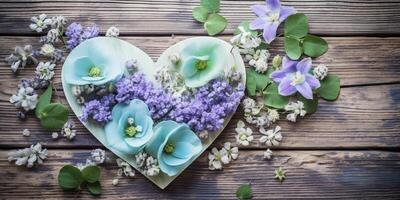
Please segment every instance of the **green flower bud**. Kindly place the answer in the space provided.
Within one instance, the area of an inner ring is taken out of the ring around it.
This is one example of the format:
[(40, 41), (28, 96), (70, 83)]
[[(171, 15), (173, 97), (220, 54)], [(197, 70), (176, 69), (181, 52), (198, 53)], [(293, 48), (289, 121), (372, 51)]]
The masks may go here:
[(282, 57), (278, 55), (276, 55), (273, 59), (272, 64), (274, 68), (279, 69), (281, 65), (282, 61)]

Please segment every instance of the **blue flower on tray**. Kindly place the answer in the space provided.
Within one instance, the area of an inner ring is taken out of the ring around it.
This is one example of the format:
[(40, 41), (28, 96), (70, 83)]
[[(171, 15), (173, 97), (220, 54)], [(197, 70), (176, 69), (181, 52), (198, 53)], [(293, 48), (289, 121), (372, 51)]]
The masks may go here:
[(121, 61), (120, 56), (116, 54), (116, 50), (119, 41), (115, 38), (110, 38), (98, 37), (86, 41), (77, 46), (71, 53), (67, 60), (65, 62), (63, 68), (65, 71), (65, 79), (67, 83), (75, 85), (88, 85), (86, 84), (101, 85), (108, 82), (120, 79), (124, 73), (125, 68), (124, 61)]
[(185, 84), (189, 87), (199, 87), (204, 85), (210, 81), (222, 75), (224, 70), (229, 55), (230, 57), (230, 52), (226, 50), (223, 46), (220, 41), (214, 39), (204, 38), (202, 40), (198, 40), (187, 44), (181, 51), (181, 59), (182, 63), (181, 67), (179, 71), (185, 80)]
[(290, 96), (298, 91), (302, 96), (308, 99), (313, 99), (313, 94), (312, 90), (320, 87), (320, 81), (310, 74), (309, 74), (312, 64), (311, 58), (305, 58), (300, 61), (293, 61), (284, 56), (282, 64), (282, 70), (275, 71), (271, 74), (271, 78), (277, 83), (279, 83), (278, 90), (279, 94), (283, 96)]
[(149, 110), (147, 106), (143, 101), (137, 99), (133, 99), (127, 104), (120, 103), (115, 106), (112, 111), (112, 121), (106, 124), (105, 129), (107, 145), (111, 148), (124, 153), (129, 154), (135, 154), (144, 148), (145, 144), (150, 140), (153, 135), (153, 121), (150, 115)]
[(202, 148), (202, 143), (198, 137), (186, 124), (182, 123), (178, 123), (174, 121), (169, 120), (167, 121), (163, 121), (158, 124), (154, 127), (154, 136), (151, 140), (147, 145), (145, 151), (158, 159), (159, 165), (161, 170), (168, 175), (171, 176), (177, 175), (187, 164), (191, 162), (193, 158), (201, 152)]

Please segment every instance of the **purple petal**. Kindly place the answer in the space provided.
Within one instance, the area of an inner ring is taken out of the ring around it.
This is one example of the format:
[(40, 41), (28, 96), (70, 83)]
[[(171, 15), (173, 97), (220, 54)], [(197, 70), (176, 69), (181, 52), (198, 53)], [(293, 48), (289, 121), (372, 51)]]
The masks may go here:
[(299, 71), (303, 74), (307, 74), (310, 70), (311, 69), (312, 61), (310, 57), (302, 59), (299, 63), (298, 61), (296, 68), (298, 72)]
[(259, 29), (263, 29), (266, 23), (265, 19), (264, 21), (260, 16), (259, 18), (257, 18), (251, 22), (250, 27), (250, 29), (254, 30)]
[(269, 9), (273, 11), (279, 10), (281, 6), (280, 5), (280, 1), (278, 0), (266, 0), (266, 4)]
[(278, 91), (280, 95), (285, 96), (289, 96), (293, 94), (297, 91), (295, 86), (291, 85), (291, 81), (292, 82), (289, 78), (284, 78), (286, 79), (283, 79), (280, 83), (278, 87)]
[(286, 72), (282, 70), (277, 70), (279, 71), (274, 71), (271, 75), (272, 80), (276, 82), (276, 83), (280, 83), (282, 80), (283, 79), (286, 77)]
[(281, 6), (280, 10), (280, 14), (279, 21), (282, 22), (289, 16), (295, 14), (297, 12), (293, 7), (287, 6)]
[(272, 42), (275, 39), (278, 26), (279, 26), (279, 23), (266, 23), (263, 28), (264, 29), (263, 34), (263, 36), (265, 40), (268, 44)]
[(299, 63), (296, 61), (290, 60), (289, 58), (285, 56), (282, 61), (282, 69), (287, 72), (294, 72), (298, 71), (296, 69), (296, 65)]
[(296, 90), (304, 97), (307, 99), (313, 99), (313, 95), (312, 90), (310, 86), (307, 82), (302, 82), (304, 83), (295, 86)]
[(267, 13), (270, 12), (269, 8), (265, 5), (253, 5), (250, 7), (253, 12), (258, 16), (260, 17), (265, 16), (266, 16)]
[(320, 87), (320, 83), (318, 79), (317, 79), (313, 76), (309, 74), (306, 75), (306, 79), (305, 81), (309, 84), (312, 89), (315, 89)]

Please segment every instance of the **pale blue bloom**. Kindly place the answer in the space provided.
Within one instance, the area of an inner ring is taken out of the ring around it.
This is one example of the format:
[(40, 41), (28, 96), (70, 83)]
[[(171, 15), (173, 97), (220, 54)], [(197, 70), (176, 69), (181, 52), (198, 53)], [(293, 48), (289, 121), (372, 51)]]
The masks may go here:
[(65, 81), (70, 84), (77, 85), (85, 85), (90, 84), (97, 85), (101, 85), (111, 81), (117, 80), (121, 78), (125, 69), (125, 64), (118, 54), (119, 42), (117, 38), (103, 37), (98, 37), (96, 38), (90, 39), (82, 43), (71, 52), (64, 64), (63, 69), (65, 72)]
[(157, 158), (161, 171), (165, 173), (170, 176), (176, 175), (201, 152), (202, 148), (202, 143), (198, 137), (186, 124), (182, 123), (178, 123), (174, 121), (169, 120), (167, 121), (163, 121), (158, 124), (154, 127), (154, 136), (151, 140), (147, 145), (145, 150), (152, 156)]
[[(151, 119), (149, 110), (147, 106), (143, 101), (137, 99), (133, 99), (127, 104), (120, 103), (115, 106), (112, 111), (112, 121), (106, 124), (105, 129), (107, 146), (112, 149), (123, 153), (130, 154), (135, 154), (144, 148), (145, 144), (150, 140), (153, 135), (153, 120)], [(134, 136), (128, 136), (126, 132), (129, 127), (133, 118), (133, 123), (134, 123), (138, 130)]]

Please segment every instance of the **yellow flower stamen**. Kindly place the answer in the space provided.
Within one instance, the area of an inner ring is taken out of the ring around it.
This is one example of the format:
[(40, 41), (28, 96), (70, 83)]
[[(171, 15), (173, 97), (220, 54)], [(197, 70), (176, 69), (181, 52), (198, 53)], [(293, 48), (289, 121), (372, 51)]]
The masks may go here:
[(164, 148), (164, 152), (168, 154), (172, 154), (170, 153), (174, 152), (175, 148), (175, 145), (171, 143), (167, 143)]
[(197, 61), (195, 65), (195, 66), (198, 70), (202, 70), (206, 68), (208, 64), (207, 61), (208, 60), (197, 60)]
[(97, 67), (93, 66), (95, 67), (91, 67), (89, 71), (89, 74), (87, 74), (91, 77), (100, 77), (101, 75), (101, 69)]

